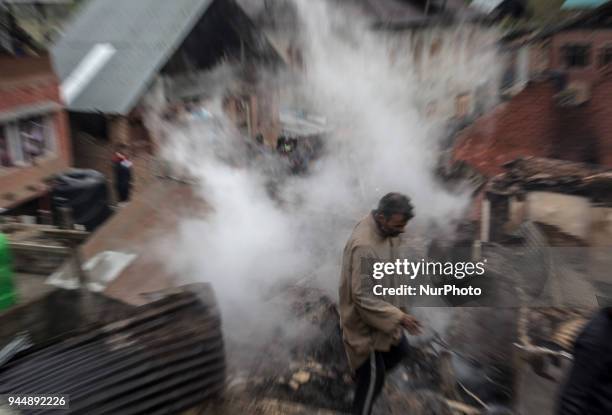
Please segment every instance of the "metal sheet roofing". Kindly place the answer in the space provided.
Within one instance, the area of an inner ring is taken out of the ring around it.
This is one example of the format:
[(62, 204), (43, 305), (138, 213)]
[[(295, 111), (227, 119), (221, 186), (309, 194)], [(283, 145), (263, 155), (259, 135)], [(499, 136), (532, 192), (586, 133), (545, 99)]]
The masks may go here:
[[(211, 287), (205, 284), (196, 284), (169, 292), (158, 301), (136, 308), (129, 317), (71, 335), (45, 346), (32, 348), (18, 354), (0, 369), (0, 393), (37, 393), (69, 395), (69, 414), (169, 414), (188, 409), (216, 394), (223, 388), (225, 380), (225, 361), (219, 314)], [(47, 413), (41, 409), (30, 413)]]
[(98, 45), (111, 45), (116, 51), (107, 59), (82, 78), (86, 80), (71, 95), (72, 99), (66, 103), (69, 110), (81, 112), (97, 112), (125, 114), (131, 110), (156, 73), (181, 43), (214, 0), (135, 0), (123, 1), (91, 0), (69, 26), (60, 40), (52, 49), (52, 54), (57, 73), (63, 82), (78, 75), (75, 71), (83, 71), (83, 60)]

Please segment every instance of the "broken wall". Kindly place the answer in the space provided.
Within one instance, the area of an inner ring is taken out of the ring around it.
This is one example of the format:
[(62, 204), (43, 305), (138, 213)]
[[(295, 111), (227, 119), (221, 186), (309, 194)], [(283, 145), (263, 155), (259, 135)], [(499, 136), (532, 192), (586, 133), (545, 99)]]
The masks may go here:
[[(578, 238), (591, 247), (601, 247), (612, 246), (612, 207), (595, 205), (587, 196), (572, 195), (546, 191), (532, 191), (521, 197), (496, 195), (492, 205), (497, 207), (490, 223), (491, 232), (495, 234), (499, 232), (512, 232), (526, 221), (536, 222), (552, 226), (565, 234)], [(491, 194), (480, 203), (492, 203)], [(508, 206), (500, 211), (499, 205)]]
[(591, 227), (591, 205), (589, 199), (585, 197), (549, 192), (537, 191), (528, 193), (526, 199), (526, 208), (527, 220), (548, 224), (556, 227), (565, 233), (575, 236), (585, 241), (589, 238)]
[(589, 241), (592, 246), (612, 246), (612, 207), (595, 206), (591, 208), (591, 227), (589, 235)]

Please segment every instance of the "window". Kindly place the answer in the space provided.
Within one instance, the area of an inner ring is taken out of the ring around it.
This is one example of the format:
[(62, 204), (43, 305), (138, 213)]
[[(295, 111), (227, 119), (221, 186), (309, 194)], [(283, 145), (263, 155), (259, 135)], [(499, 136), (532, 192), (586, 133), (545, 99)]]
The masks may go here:
[(568, 68), (576, 68), (585, 67), (589, 65), (590, 61), (590, 54), (591, 46), (582, 44), (574, 44), (572, 45), (567, 45), (562, 48), (562, 54), (565, 65)]
[(603, 48), (602, 49), (600, 55), (600, 66), (606, 66), (612, 64), (612, 46), (607, 46)]
[(2, 125), (0, 125), (0, 163), (2, 167), (23, 166), (34, 164), (36, 159), (55, 152), (55, 136), (54, 131), (53, 118), (49, 116), (36, 116), (22, 119)]
[(37, 158), (44, 155), (47, 149), (47, 147), (44, 121), (42, 117), (35, 117), (19, 121), (18, 124), (20, 142), (22, 149), (23, 158), (25, 163), (30, 164)]

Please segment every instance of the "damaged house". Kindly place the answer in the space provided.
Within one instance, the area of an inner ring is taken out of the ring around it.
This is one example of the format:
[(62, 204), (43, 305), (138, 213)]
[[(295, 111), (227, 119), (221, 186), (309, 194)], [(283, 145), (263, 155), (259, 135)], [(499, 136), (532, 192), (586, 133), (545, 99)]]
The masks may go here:
[(16, 21), (11, 9), (0, 3), (0, 190), (0, 213), (34, 216), (42, 209), (49, 210), (51, 205), (50, 194), (47, 178), (62, 171), (71, 165), (71, 147), (67, 116), (60, 95), (59, 80), (53, 69), (50, 58)]
[(157, 169), (156, 157), (158, 138), (144, 123), (145, 100), (152, 95), (162, 95), (164, 112), (169, 114), (186, 113), (197, 110), (217, 85), (212, 70), (224, 62), (237, 67), (240, 74), (240, 85), (225, 98), (224, 108), (239, 129), (246, 135), (254, 137), (260, 134), (272, 144), (278, 134), (276, 100), (273, 86), (260, 81), (252, 68), (260, 64), (273, 69), (279, 62), (278, 55), (238, 5), (233, 0), (184, 0), (180, 1), (144, 0), (111, 3), (104, 0), (92, 0), (85, 6), (52, 50), (54, 62), (62, 82), (62, 93), (68, 109), (74, 137), (74, 153), (79, 167), (94, 168), (111, 177), (111, 156), (116, 144), (128, 144), (133, 161), (136, 191), (151, 180)]
[(574, 342), (595, 309), (612, 304), (609, 248), (612, 243), (612, 170), (600, 166), (539, 157), (524, 157), (505, 164), (503, 172), (491, 179), (485, 187), (480, 217), (482, 248), (494, 269), (511, 280), (513, 288), (520, 287), (521, 292), (516, 323), (516, 337), (513, 356), (517, 413), (553, 414), (559, 388), (571, 365)]
[(610, 275), (609, 248), (612, 242), (612, 170), (590, 165), (543, 158), (532, 157), (518, 159), (504, 166), (506, 171), (490, 180), (485, 189), (481, 210), (480, 237), (483, 242), (513, 246), (518, 238), (531, 241), (538, 241), (538, 249), (546, 249), (533, 258), (538, 267), (547, 264), (556, 263), (546, 280), (551, 289), (550, 294), (554, 304), (572, 305), (576, 307), (588, 308), (607, 303), (612, 296), (612, 287)]
[(502, 45), (509, 60), (504, 77), (504, 88), (508, 89), (507, 93), (517, 93), (529, 80), (546, 73), (554, 74), (564, 90), (567, 99), (582, 101), (588, 98), (589, 92), (605, 74), (612, 60), (612, 25), (610, 21), (612, 10), (612, 5), (608, 2), (593, 9), (579, 13), (558, 23), (536, 30), (516, 30), (509, 33), (502, 39)]
[(520, 157), (535, 156), (612, 167), (612, 115), (610, 111), (609, 98), (612, 87), (612, 74), (606, 53), (608, 45), (612, 40), (612, 27), (609, 22), (612, 10), (608, 3), (592, 11), (568, 20), (553, 29), (548, 29), (532, 36), (530, 40), (517, 40), (512, 42), (521, 47), (508, 46), (508, 52), (515, 55), (515, 66), (511, 66), (511, 86), (504, 91), (501, 102), (460, 132), (454, 139), (453, 160), (467, 162), (482, 174), (491, 177), (503, 172), (503, 165)]
[(483, 231), (484, 240), (499, 240), (502, 232), (510, 231), (526, 221), (538, 222), (556, 228), (562, 234), (575, 239), (576, 244), (596, 246), (612, 244), (612, 171), (597, 166), (544, 158), (530, 157), (518, 159), (505, 165), (505, 172), (496, 176), (490, 181), (485, 189), (487, 196), (484, 202), (486, 206), (483, 210), (483, 223), (488, 224)]

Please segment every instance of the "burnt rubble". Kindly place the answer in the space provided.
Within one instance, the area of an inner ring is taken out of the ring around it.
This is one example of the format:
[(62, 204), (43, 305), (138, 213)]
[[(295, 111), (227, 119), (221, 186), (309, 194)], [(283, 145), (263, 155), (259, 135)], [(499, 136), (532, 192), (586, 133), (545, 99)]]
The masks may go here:
[[(288, 300), (290, 312), (286, 318), (290, 324), (311, 326), (309, 330), (300, 330), (298, 337), (286, 338), (280, 333), (256, 352), (260, 359), (249, 360), (250, 367), (241, 366), (238, 370), (230, 370), (228, 390), (222, 400), (216, 403), (215, 413), (232, 413), (239, 411), (261, 414), (335, 414), (350, 412), (354, 386), (345, 356), (336, 306), (328, 294), (320, 289), (302, 285), (286, 286), (283, 292)], [(464, 346), (465, 353), (456, 352), (438, 333), (420, 338), (411, 338), (411, 355), (388, 377), (385, 388), (375, 407), (374, 415), (402, 415), (406, 413), (425, 415), (485, 414), (488, 404), (480, 400), (479, 395), (492, 399), (494, 404), (507, 405), (509, 401), (507, 393), (496, 391), (507, 387), (486, 380), (486, 376), (496, 378), (494, 371), (483, 367), (469, 353), (469, 344)], [(479, 320), (454, 319), (454, 323), (481, 325)], [(470, 366), (470, 375), (455, 373), (455, 367)], [(510, 349), (514, 338), (510, 335), (505, 340)], [(493, 365), (509, 358), (505, 356), (491, 361)], [(469, 376), (479, 377), (478, 381), (470, 382)], [(228, 345), (230, 362), (232, 345)], [(497, 378), (507, 375), (503, 371)]]
[(287, 317), (288, 323), (306, 327), (297, 337), (286, 338), (281, 332), (258, 352), (266, 358), (253, 363), (248, 372), (243, 389), (254, 399), (259, 400), (263, 398), (296, 403), (316, 408), (343, 412), (350, 411), (352, 384), (350, 372), (345, 358), (339, 324), (339, 318), (335, 305), (328, 295), (319, 289), (300, 286), (292, 286), (285, 289), (284, 294), (289, 300), (290, 315)]
[(581, 195), (590, 197), (595, 201), (607, 203), (612, 203), (612, 170), (589, 164), (537, 157), (527, 157), (514, 160), (504, 165), (506, 171), (490, 180), (486, 187), (487, 192), (502, 195), (509, 195), (520, 194), (526, 191), (543, 190), (569, 194)]

